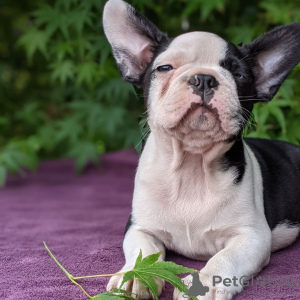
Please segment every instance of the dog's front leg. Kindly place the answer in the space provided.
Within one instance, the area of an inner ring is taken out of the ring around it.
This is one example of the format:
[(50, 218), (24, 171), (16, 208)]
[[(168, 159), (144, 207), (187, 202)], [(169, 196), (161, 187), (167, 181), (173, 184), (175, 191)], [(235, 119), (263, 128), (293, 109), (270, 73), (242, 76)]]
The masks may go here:
[[(160, 252), (162, 253), (158, 260), (160, 261), (164, 260), (165, 256), (165, 249), (162, 242), (157, 239), (153, 236), (145, 232), (141, 229), (133, 225), (127, 232), (124, 238), (123, 247), (125, 258), (125, 266), (118, 272), (123, 272), (130, 271), (134, 266), (137, 258), (139, 254), (140, 250), (142, 250), (143, 257)], [(152, 295), (148, 288), (145, 288), (135, 277), (134, 280), (126, 282), (121, 288), (125, 290), (130, 291), (134, 294), (136, 294), (136, 298), (141, 299), (153, 299)], [(115, 288), (119, 288), (122, 281), (123, 277), (122, 275), (112, 276), (107, 286), (107, 290), (111, 291)], [(160, 295), (164, 286), (164, 280), (158, 278), (154, 278), (158, 287), (158, 295)]]
[[(268, 264), (271, 251), (271, 232), (267, 229), (262, 232), (258, 229), (249, 231), (247, 228), (246, 231), (229, 240), (225, 248), (220, 251), (209, 260), (204, 268), (200, 271), (199, 275), (201, 283), (209, 288), (209, 290), (204, 296), (198, 296), (198, 299), (209, 300), (227, 300), (232, 299), (234, 295), (242, 291), (244, 282), (242, 281), (246, 279), (246, 276), (249, 280), (252, 275), (256, 275), (262, 268)], [(174, 290), (174, 300), (182, 300), (183, 294), (176, 289)], [(190, 275), (184, 278), (185, 283), (192, 282), (192, 277)]]

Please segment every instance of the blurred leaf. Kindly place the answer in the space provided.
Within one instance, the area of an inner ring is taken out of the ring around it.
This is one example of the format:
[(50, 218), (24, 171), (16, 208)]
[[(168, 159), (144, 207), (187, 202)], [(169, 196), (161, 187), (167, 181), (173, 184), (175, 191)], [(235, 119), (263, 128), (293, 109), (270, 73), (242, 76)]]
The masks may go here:
[(42, 25), (46, 25), (46, 31), (48, 36), (51, 36), (55, 31), (60, 30), (63, 35), (67, 40), (69, 37), (68, 26), (72, 20), (69, 15), (64, 13), (61, 11), (54, 8), (49, 5), (44, 5), (38, 9), (33, 12), (33, 15), (35, 18), (36, 25), (39, 27)]
[(63, 60), (67, 55), (68, 53), (72, 58), (74, 55), (74, 49), (69, 41), (64, 43), (59, 43), (56, 48), (55, 51), (57, 54), (57, 58), (59, 62)]
[(96, 164), (98, 164), (99, 161), (97, 149), (95, 145), (89, 142), (81, 142), (73, 145), (73, 148), (69, 151), (68, 156), (76, 159), (75, 167), (76, 171), (77, 174), (81, 172), (84, 167), (87, 163), (90, 160)]
[[(138, 95), (133, 87), (121, 79), (117, 66), (111, 52), (111, 48), (103, 32), (101, 17), (105, 0), (51, 0), (30, 1), (6, 1), (0, 12), (2, 28), (0, 32), (0, 96), (1, 100), (0, 115), (0, 165), (8, 172), (19, 172), (25, 176), (23, 168), (34, 168), (41, 159), (64, 158), (70, 151), (75, 159), (78, 155), (77, 169), (79, 170), (88, 161), (87, 157), (107, 151), (115, 151), (123, 148), (136, 146), (139, 151), (148, 134), (146, 125), (139, 131), (138, 121), (145, 110), (142, 91), (137, 90)], [(289, 0), (261, 0), (249, 2), (216, 0), (207, 1), (203, 0), (131, 0), (130, 2), (172, 38), (186, 31), (182, 27), (182, 20), (190, 31), (200, 30), (213, 32), (234, 43), (247, 43), (275, 26), (300, 20), (300, 8), (297, 1)], [(246, 135), (265, 138), (282, 139), (298, 144), (300, 140), (300, 64), (293, 70), (273, 100), (267, 104), (256, 104), (253, 112), (258, 125), (249, 127)], [(90, 154), (85, 156), (78, 150), (72, 153), (76, 145)]]
[(63, 84), (65, 84), (68, 78), (69, 79), (73, 79), (75, 75), (75, 69), (73, 61), (69, 60), (66, 60), (64, 61), (53, 63), (49, 66), (52, 70), (52, 76), (51, 74), (52, 80), (58, 80)]
[(18, 42), (18, 45), (24, 46), (25, 50), (26, 49), (28, 59), (31, 63), (33, 55), (37, 50), (41, 51), (44, 56), (48, 59), (48, 54), (46, 50), (46, 47), (49, 40), (49, 36), (43, 31), (35, 28), (30, 28), (29, 30), (22, 35)]
[(78, 139), (79, 135), (83, 132), (83, 128), (79, 124), (77, 116), (71, 115), (71, 116), (62, 120), (60, 120), (56, 122), (56, 126), (58, 130), (56, 137), (57, 142), (62, 142), (60, 141), (67, 140), (71, 142), (71, 143), (75, 143)]
[(87, 62), (83, 63), (77, 67), (77, 84), (79, 85), (84, 82), (90, 85), (94, 82), (94, 78), (100, 79), (99, 78), (99, 67), (95, 62), (89, 61), (91, 62)]

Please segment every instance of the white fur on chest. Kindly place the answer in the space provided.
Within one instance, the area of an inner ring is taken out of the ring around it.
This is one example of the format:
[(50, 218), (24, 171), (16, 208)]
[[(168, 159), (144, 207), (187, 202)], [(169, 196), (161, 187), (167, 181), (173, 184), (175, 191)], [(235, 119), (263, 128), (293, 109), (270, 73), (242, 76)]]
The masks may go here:
[(154, 136), (150, 135), (140, 161), (136, 176), (132, 215), (135, 226), (162, 240), (166, 247), (191, 258), (206, 260), (221, 250), (232, 237), (237, 235), (242, 227), (252, 225), (257, 215), (257, 210), (261, 211), (263, 206), (258, 203), (259, 208), (254, 201), (253, 177), (251, 163), (247, 169), (244, 180), (240, 185), (233, 184), (235, 176), (234, 170), (222, 171), (219, 167), (210, 164), (198, 155), (185, 154), (181, 155), (176, 149), (177, 145), (173, 145), (172, 152), (168, 154), (168, 149), (157, 149)]

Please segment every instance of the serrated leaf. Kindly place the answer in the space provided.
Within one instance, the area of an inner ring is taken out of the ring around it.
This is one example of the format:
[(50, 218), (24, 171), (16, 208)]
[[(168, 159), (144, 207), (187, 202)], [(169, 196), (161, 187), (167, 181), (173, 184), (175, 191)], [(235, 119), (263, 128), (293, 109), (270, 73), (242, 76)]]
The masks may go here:
[(56, 122), (56, 127), (58, 130), (56, 137), (56, 143), (58, 143), (64, 140), (66, 140), (73, 144), (75, 144), (80, 134), (83, 133), (83, 127), (79, 125), (78, 116), (74, 115), (70, 116)]
[(86, 9), (78, 9), (74, 10), (69, 14), (70, 22), (71, 23), (73, 23), (76, 28), (78, 32), (78, 33), (82, 33), (84, 26), (87, 25), (91, 27), (93, 27), (93, 24), (92, 19), (94, 16), (94, 14), (89, 10), (85, 8)]
[(22, 35), (18, 41), (17, 45), (22, 46), (25, 48), (29, 62), (31, 62), (32, 58), (36, 51), (40, 51), (47, 59), (48, 57), (48, 53), (46, 50), (47, 45), (49, 38), (45, 31), (39, 30), (37, 28), (33, 27), (30, 29)]
[(50, 64), (49, 68), (53, 70), (52, 71), (51, 77), (54, 82), (54, 80), (58, 80), (63, 84), (65, 84), (68, 78), (69, 79), (73, 79), (75, 75), (75, 68), (74, 64), (72, 60), (67, 60), (63, 61), (59, 61), (55, 63)]
[(135, 267), (142, 268), (143, 266), (147, 266), (146, 267), (153, 264), (158, 260), (161, 255), (161, 252), (159, 252), (155, 254), (150, 255), (142, 259), (142, 251), (140, 251), (140, 253), (136, 261)]
[(60, 10), (56, 8), (49, 5), (43, 5), (38, 9), (33, 12), (33, 16), (35, 17), (35, 21), (38, 27), (39, 26), (45, 25), (45, 30), (47, 33), (49, 37), (58, 30), (60, 30), (64, 37), (67, 39), (69, 38), (69, 33), (68, 28), (70, 24), (71, 21), (70, 14), (64, 13)]
[(134, 294), (130, 291), (127, 291), (122, 289), (116, 288), (114, 288), (112, 292), (115, 293), (119, 293), (127, 295), (132, 295)]
[(145, 286), (149, 288), (156, 300), (157, 298), (157, 286), (153, 278), (157, 277), (162, 279), (170, 283), (175, 287), (181, 291), (187, 293), (186, 285), (183, 291), (183, 285), (181, 280), (176, 274), (190, 273), (197, 272), (197, 270), (181, 266), (176, 264), (172, 262), (165, 262), (163, 261), (157, 262), (161, 253), (153, 254), (141, 259), (142, 252), (140, 251), (133, 269), (123, 275), (123, 279), (120, 288), (128, 281), (133, 279), (134, 277), (138, 279)]
[[(136, 300), (136, 298), (131, 297), (127, 295), (117, 295), (109, 292), (105, 292), (100, 294), (99, 294), (91, 298), (93, 300), (122, 300), (126, 299), (131, 300)], [(90, 300), (89, 298), (88, 300)]]
[(142, 275), (140, 273), (138, 278), (141, 283), (146, 287), (149, 288), (149, 289), (153, 296), (155, 300), (158, 300), (157, 292), (158, 288), (156, 283), (154, 279), (151, 277)]
[(62, 61), (67, 55), (70, 55), (72, 58), (74, 55), (74, 49), (70, 42), (66, 42), (64, 43), (60, 43), (56, 46), (56, 50), (57, 56), (58, 61)]
[(90, 142), (77, 142), (73, 147), (73, 149), (68, 152), (68, 156), (71, 157), (75, 158), (75, 169), (77, 174), (79, 174), (85, 166), (90, 160), (94, 162), (93, 163), (97, 165), (99, 160), (98, 155), (97, 149), (96, 145)]
[(142, 255), (142, 251), (141, 248), (138, 256), (136, 260), (135, 267), (137, 267), (141, 262), (143, 258)]
[(120, 288), (122, 288), (125, 282), (126, 283), (128, 281), (133, 280), (134, 276), (135, 273), (133, 271), (129, 271), (127, 272), (123, 275), (123, 279), (119, 287)]
[(79, 85), (84, 82), (85, 82), (88, 84), (90, 84), (94, 82), (95, 81), (94, 78), (97, 78), (99, 75), (99, 65), (92, 61), (87, 61), (89, 62), (85, 62), (77, 66), (77, 84)]
[(177, 264), (171, 261), (162, 261), (155, 263), (155, 267), (165, 269), (173, 273), (173, 274), (177, 274), (192, 273), (196, 271), (198, 271), (197, 270), (185, 267)]

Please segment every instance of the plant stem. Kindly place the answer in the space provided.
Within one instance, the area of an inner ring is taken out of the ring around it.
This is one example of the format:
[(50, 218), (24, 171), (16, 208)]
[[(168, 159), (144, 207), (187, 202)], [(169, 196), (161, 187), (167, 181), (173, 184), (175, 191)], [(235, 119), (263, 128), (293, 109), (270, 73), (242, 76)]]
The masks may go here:
[(76, 282), (74, 277), (62, 266), (52, 253), (48, 247), (45, 242), (43, 242), (46, 249), (51, 257), (62, 270), (67, 276), (72, 283), (76, 285), (81, 289), (83, 293), (91, 299), (94, 298), (88, 294), (80, 284)]
[(52, 253), (48, 247), (45, 242), (43, 242), (45, 247), (49, 254), (56, 263), (68, 277), (69, 279), (74, 277), (61, 265)]
[(111, 277), (117, 275), (122, 275), (126, 273), (127, 272), (118, 272), (120, 273), (108, 274), (92, 275), (88, 276), (74, 277), (72, 278), (75, 280), (89, 278), (104, 277)]
[(74, 280), (74, 278), (73, 278), (71, 279), (70, 279), (72, 283), (73, 283), (79, 287), (85, 295), (91, 299), (94, 298), (88, 294), (81, 285)]

